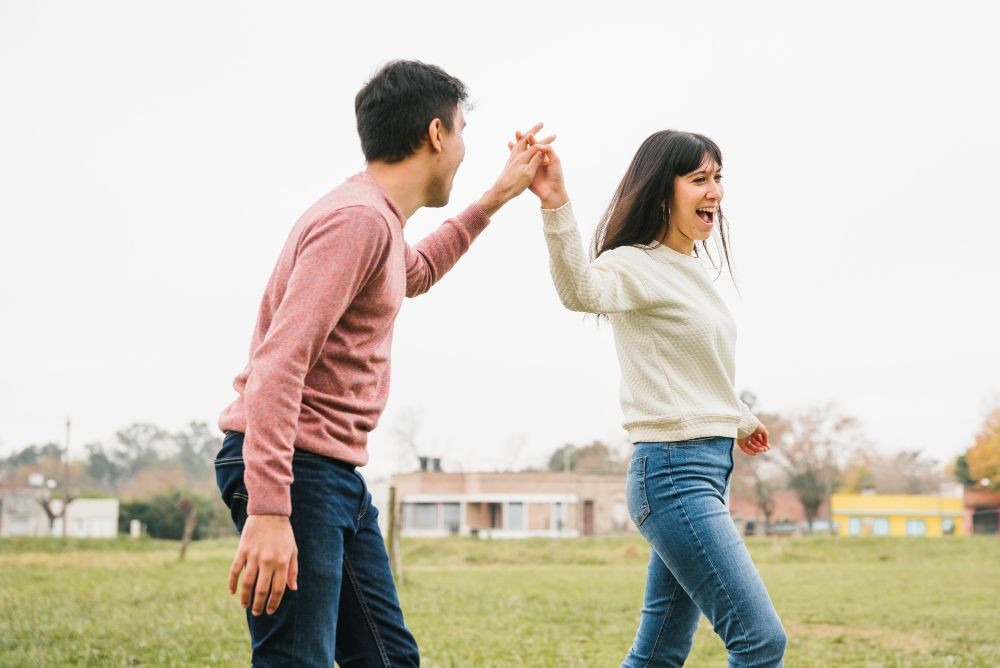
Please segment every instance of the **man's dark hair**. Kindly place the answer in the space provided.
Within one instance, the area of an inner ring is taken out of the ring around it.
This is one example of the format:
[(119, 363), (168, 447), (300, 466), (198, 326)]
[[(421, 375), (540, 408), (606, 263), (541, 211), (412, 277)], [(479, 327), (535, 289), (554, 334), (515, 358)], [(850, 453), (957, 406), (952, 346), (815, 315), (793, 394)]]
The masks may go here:
[(356, 95), (355, 104), (358, 132), (366, 161), (399, 162), (415, 152), (425, 140), (428, 126), (434, 118), (439, 118), (446, 129), (452, 131), (456, 107), (468, 99), (465, 84), (436, 66), (409, 60), (395, 60), (386, 64), (372, 77)]

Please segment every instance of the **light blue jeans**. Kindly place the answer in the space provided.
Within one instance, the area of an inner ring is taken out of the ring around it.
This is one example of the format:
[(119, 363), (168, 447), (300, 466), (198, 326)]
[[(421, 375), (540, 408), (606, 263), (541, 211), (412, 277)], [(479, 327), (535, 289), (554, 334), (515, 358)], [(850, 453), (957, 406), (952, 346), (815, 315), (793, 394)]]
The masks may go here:
[(701, 612), (707, 617), (729, 651), (729, 667), (781, 667), (787, 637), (758, 572), (728, 510), (727, 489), (732, 472), (734, 439), (720, 437), (677, 442), (637, 442), (628, 470), (626, 493), (630, 516), (652, 547), (643, 608), (635, 640), (622, 666), (628, 668), (643, 666), (681, 666), (689, 655)]

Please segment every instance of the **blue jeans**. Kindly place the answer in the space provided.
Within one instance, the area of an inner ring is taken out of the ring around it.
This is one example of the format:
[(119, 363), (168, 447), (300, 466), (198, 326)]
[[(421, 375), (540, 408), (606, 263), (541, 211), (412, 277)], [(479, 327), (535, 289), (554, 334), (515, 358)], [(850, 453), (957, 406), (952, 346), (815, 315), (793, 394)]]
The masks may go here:
[[(298, 591), (287, 590), (273, 615), (247, 616), (252, 645), (252, 666), (323, 666), (360, 667), (419, 666), (418, 645), (404, 623), (386, 550), (377, 522), (377, 513), (361, 475), (350, 464), (297, 449), (293, 455), (292, 511), (290, 519), (298, 550)], [(241, 531), (247, 519), (247, 491), (244, 484), (243, 433), (228, 432), (215, 462), (217, 482), (224, 502), (229, 508), (237, 531)]]
[(678, 442), (637, 443), (628, 469), (626, 493), (630, 516), (652, 547), (641, 619), (635, 640), (622, 666), (682, 666), (691, 649), (700, 614), (704, 613), (729, 651), (729, 666), (781, 667), (787, 638), (765, 587), (728, 510), (727, 488), (733, 468), (733, 438), (709, 438)]

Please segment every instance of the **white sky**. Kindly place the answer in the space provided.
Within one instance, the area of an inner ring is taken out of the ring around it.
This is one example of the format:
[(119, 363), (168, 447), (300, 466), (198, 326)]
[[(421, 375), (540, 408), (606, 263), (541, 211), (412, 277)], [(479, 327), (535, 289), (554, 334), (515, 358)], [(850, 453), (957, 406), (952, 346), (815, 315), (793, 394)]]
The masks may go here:
[[(417, 58), (440, 65), (469, 84), (476, 106), (466, 131), (467, 153), (447, 209), (420, 211), (406, 226), (411, 243), (477, 198), (492, 183), (506, 159), (505, 139), (539, 119), (557, 134), (572, 199), (587, 238), (642, 138), (666, 127), (704, 132), (720, 143), (726, 159), (727, 198), (741, 297), (719, 280), (739, 322), (738, 385), (759, 395), (761, 409), (780, 411), (833, 400), (862, 419), (879, 448), (918, 448), (941, 460), (967, 448), (988, 406), (1000, 396), (1000, 357), (997, 350), (1000, 220), (994, 203), (1000, 110), (996, 81), (998, 11), (992, 3), (802, 3), (458, 3), (346, 3), (130, 2), (0, 3), (0, 452), (62, 437), (63, 419), (72, 414), (76, 447), (138, 420), (178, 428), (191, 419), (212, 421), (233, 396), (231, 380), (245, 362), (258, 300), (291, 224), (314, 200), (364, 166), (354, 128), (353, 96), (378, 65), (394, 57)], [(562, 309), (551, 286), (536, 199), (528, 193), (502, 210), (459, 265), (430, 294), (405, 303), (396, 329), (392, 393), (381, 427), (372, 435), (373, 473), (394, 467), (390, 429), (406, 409), (421, 414), (428, 451), (468, 469), (537, 464), (562, 443), (621, 438), (617, 370), (609, 328)]]

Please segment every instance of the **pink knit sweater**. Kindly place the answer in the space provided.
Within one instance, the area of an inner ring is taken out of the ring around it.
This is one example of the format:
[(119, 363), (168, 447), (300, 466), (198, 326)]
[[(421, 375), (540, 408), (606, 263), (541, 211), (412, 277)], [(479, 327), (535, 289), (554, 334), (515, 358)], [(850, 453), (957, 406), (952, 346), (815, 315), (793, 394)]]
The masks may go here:
[(457, 262), (490, 220), (477, 204), (448, 220), (414, 247), (403, 241), (403, 212), (366, 172), (355, 175), (314, 204), (293, 227), (264, 292), (252, 340), (248, 365), (233, 383), (239, 396), (220, 416), (219, 429), (245, 432), (243, 451), (249, 514), (291, 515), (292, 449), (300, 448), (360, 466), (368, 463), (367, 434), (375, 427), (388, 397), (393, 325), (404, 295), (411, 297), (423, 293)]

